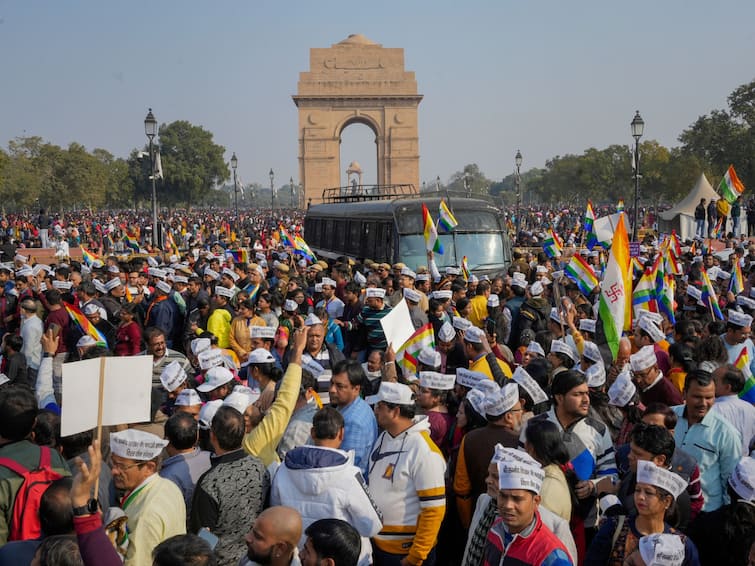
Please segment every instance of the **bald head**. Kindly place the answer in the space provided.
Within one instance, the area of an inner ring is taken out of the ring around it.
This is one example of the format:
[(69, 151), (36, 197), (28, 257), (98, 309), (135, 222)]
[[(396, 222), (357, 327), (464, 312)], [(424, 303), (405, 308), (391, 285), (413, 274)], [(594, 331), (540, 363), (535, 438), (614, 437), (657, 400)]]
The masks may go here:
[(298, 511), (290, 507), (282, 506), (275, 506), (267, 509), (259, 515), (257, 521), (264, 518), (271, 530), (270, 533), (274, 538), (281, 542), (286, 542), (294, 546), (298, 545), (303, 530), (301, 517)]
[(628, 337), (622, 337), (619, 342), (618, 347), (616, 359), (616, 364), (619, 366), (629, 362), (629, 358), (631, 354), (631, 343)]
[(294, 551), (302, 535), (302, 524), (301, 517), (295, 509), (283, 506), (275, 506), (262, 511), (254, 522), (250, 531), (245, 537), (247, 548), (247, 557), (254, 562), (276, 566), (280, 564), (289, 564)]

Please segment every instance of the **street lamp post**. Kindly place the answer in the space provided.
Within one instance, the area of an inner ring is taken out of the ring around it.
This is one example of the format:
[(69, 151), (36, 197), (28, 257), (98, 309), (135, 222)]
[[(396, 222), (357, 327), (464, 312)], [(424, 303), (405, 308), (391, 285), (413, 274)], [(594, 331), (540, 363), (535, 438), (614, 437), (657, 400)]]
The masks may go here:
[(294, 203), (294, 186), (293, 179), (294, 178), (290, 177), (290, 181), (291, 201), (291, 208), (295, 210), (296, 207)]
[(234, 152), (230, 161), (233, 174), (234, 198), (235, 214), (237, 229), (238, 230), (239, 221), (238, 204), (238, 190), (236, 172), (238, 160)]
[(471, 193), (469, 179), (469, 174), (465, 172), (464, 177), (464, 187), (468, 197), (471, 197)]
[(522, 200), (520, 168), (522, 163), (522, 156), (520, 150), (518, 150), (515, 156), (516, 174), (515, 178), (516, 188), (516, 228), (515, 241), (520, 231), (521, 223), (521, 204)]
[(271, 216), (274, 210), (274, 199), (275, 195), (274, 190), (274, 173), (271, 167), (269, 174), (270, 181), (271, 195)]
[(640, 172), (639, 145), (639, 141), (643, 134), (644, 128), (644, 121), (637, 110), (636, 113), (630, 125), (632, 135), (635, 140), (634, 163), (635, 190), (634, 207), (634, 218), (632, 234), (632, 241), (637, 241), (638, 234), (639, 214), (639, 186)]
[(154, 247), (158, 244), (157, 227), (157, 210), (156, 189), (155, 170), (154, 163), (155, 161), (153, 149), (153, 140), (157, 133), (157, 121), (150, 107), (148, 113), (144, 120), (145, 133), (148, 138), (149, 142), (150, 170), (150, 174), (152, 193), (153, 215), (153, 226), (152, 243)]
[(436, 177), (436, 191), (439, 192), (440, 192), (440, 179), (439, 175), (437, 176)]

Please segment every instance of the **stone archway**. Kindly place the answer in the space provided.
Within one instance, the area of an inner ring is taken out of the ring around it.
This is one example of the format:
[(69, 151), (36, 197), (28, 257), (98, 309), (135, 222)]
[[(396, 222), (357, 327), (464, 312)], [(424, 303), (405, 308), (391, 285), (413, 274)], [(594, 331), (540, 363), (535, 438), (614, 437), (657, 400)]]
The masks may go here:
[(418, 94), (414, 72), (404, 71), (404, 54), (402, 48), (385, 48), (361, 35), (350, 35), (348, 38), (328, 48), (311, 48), (310, 53), (310, 71), (300, 73), (298, 92), (293, 99), (299, 110), (298, 143), (299, 173), (306, 201), (320, 202), (323, 189), (338, 187), (341, 179), (340, 146), (341, 133), (349, 125), (357, 122), (368, 126), (375, 132), (377, 147), (377, 184), (412, 184), (417, 188), (419, 181), (419, 148), (417, 110), (423, 95)]

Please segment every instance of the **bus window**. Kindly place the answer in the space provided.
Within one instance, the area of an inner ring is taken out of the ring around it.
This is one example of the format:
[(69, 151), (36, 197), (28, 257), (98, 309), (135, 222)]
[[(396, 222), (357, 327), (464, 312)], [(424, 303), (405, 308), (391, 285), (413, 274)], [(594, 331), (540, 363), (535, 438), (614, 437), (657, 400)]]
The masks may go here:
[(377, 223), (373, 222), (363, 222), (363, 234), (361, 250), (359, 255), (366, 258), (370, 258), (374, 257), (376, 231)]
[(456, 251), (459, 263), (466, 254), (468, 262), (468, 265), (471, 270), (477, 269), (496, 268), (504, 269), (504, 256), (503, 241), (500, 234), (490, 233), (455, 233)]
[(349, 228), (348, 234), (346, 235), (347, 239), (346, 244), (347, 249), (351, 255), (359, 256), (361, 251), (362, 235), (362, 220), (352, 220), (348, 222)]

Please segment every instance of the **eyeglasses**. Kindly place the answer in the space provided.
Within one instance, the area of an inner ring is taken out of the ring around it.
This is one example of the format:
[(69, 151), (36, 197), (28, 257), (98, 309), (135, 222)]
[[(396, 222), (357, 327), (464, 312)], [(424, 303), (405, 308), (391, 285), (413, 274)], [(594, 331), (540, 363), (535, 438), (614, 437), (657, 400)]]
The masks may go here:
[(137, 467), (143, 465), (143, 462), (138, 462), (133, 464), (125, 465), (114, 462), (110, 457), (107, 462), (112, 471), (116, 469), (122, 472), (124, 472), (132, 468)]

